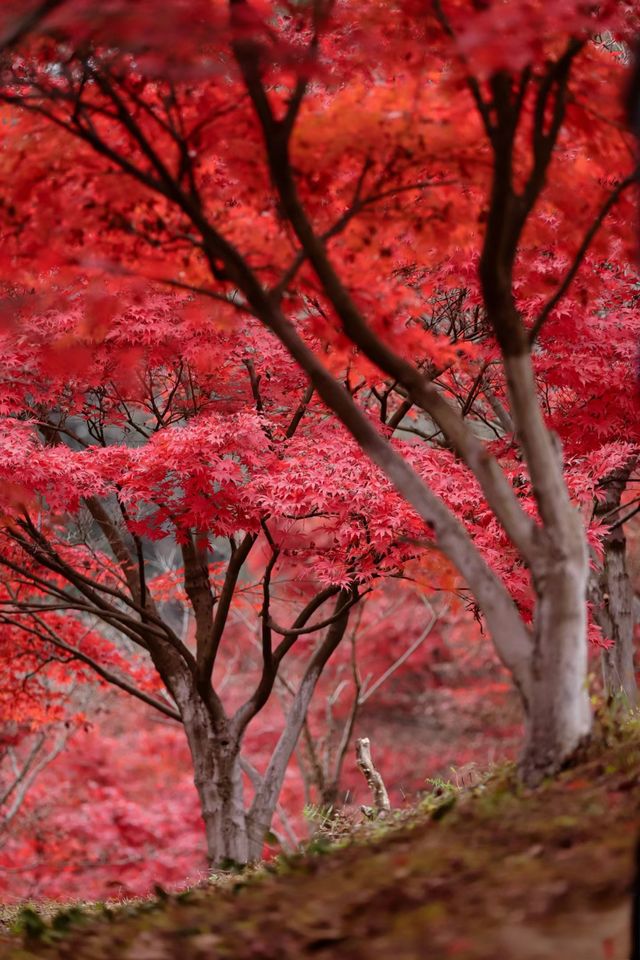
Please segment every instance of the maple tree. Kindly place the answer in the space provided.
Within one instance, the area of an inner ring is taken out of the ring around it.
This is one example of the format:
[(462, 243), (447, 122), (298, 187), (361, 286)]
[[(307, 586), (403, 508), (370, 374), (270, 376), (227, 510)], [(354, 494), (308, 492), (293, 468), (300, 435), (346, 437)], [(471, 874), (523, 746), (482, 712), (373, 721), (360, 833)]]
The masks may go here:
[[(563, 441), (565, 478), (574, 501), (580, 503), (589, 532), (591, 568), (589, 590), (592, 641), (602, 645), (604, 685), (608, 696), (624, 707), (633, 707), (638, 699), (634, 665), (634, 592), (627, 566), (626, 523), (633, 517), (636, 501), (634, 474), (638, 463), (637, 392), (629, 387), (635, 374), (639, 338), (635, 271), (625, 262), (612, 261), (605, 265), (608, 283), (598, 286), (603, 264), (599, 256), (585, 256), (580, 279), (566, 296), (556, 316), (548, 321), (540, 335), (536, 357), (536, 379), (547, 423)], [(499, 417), (484, 398), (485, 405), (493, 417), (490, 428), (507, 439), (513, 426), (508, 421), (508, 400), (502, 379), (489, 369), (486, 375), (490, 399)], [(545, 252), (543, 260), (532, 260), (537, 269), (548, 270), (549, 254)], [(592, 304), (589, 313), (583, 308), (588, 296)], [(617, 227), (624, 233), (624, 222)]]
[[(88, 676), (84, 688), (84, 721), (72, 727), (63, 752), (38, 775), (8, 831), (0, 831), (0, 894), (4, 903), (28, 899), (95, 900), (148, 895), (157, 883), (172, 891), (206, 877), (205, 840), (186, 739), (178, 724), (132, 698), (125, 705), (118, 690), (98, 689)], [(357, 721), (358, 735), (372, 736), (377, 764), (384, 775), (394, 809), (425, 790), (430, 775), (458, 782), (472, 760), (482, 767), (496, 757), (512, 756), (518, 740), (517, 711), (505, 711), (503, 701), (508, 686), (491, 657), (490, 645), (477, 636), (471, 644), (468, 616), (450, 614), (445, 625), (441, 619), (420, 643), (424, 629), (415, 614), (423, 604), (408, 586), (399, 592), (388, 583), (381, 600), (370, 594), (354, 612), (347, 642), (336, 651), (319, 681), (308, 724), (316, 759), (327, 772), (333, 773), (337, 747), (352, 710), (352, 642), (355, 646), (362, 698)], [(315, 780), (305, 735), (289, 768), (272, 830), (276, 834), (263, 849), (264, 857), (292, 849), (317, 826), (319, 815), (303, 816), (303, 804), (316, 811), (329, 796)], [(264, 708), (259, 725), (249, 727), (243, 749), (258, 769), (265, 766), (282, 727), (279, 697)], [(350, 749), (336, 800), (355, 819), (360, 819), (360, 804), (370, 804), (369, 789), (354, 764)], [(246, 685), (249, 668), (236, 665), (225, 689)], [(293, 688), (303, 664), (297, 658), (286, 665), (283, 680)], [(253, 642), (242, 646), (248, 658), (259, 655)], [(292, 694), (282, 686), (281, 695), (285, 705)], [(397, 663), (413, 647), (410, 658)], [(50, 735), (46, 749), (56, 742)]]
[[(592, 545), (592, 573), (589, 592), (593, 616), (609, 646), (603, 650), (603, 671), (605, 688), (609, 697), (619, 699), (624, 706), (633, 707), (638, 699), (634, 665), (634, 594), (628, 571), (625, 525), (633, 513), (635, 484), (631, 482), (638, 458), (637, 411), (637, 392), (629, 387), (636, 363), (639, 338), (634, 272), (611, 262), (606, 267), (609, 277), (602, 291), (597, 324), (585, 322), (578, 305), (584, 292), (578, 288), (565, 305), (565, 314), (549, 324), (542, 339), (544, 354), (539, 363), (539, 375), (545, 386), (549, 422), (562, 438), (566, 457), (596, 469), (597, 482), (592, 512), (592, 529), (598, 529), (598, 541)], [(573, 363), (561, 370), (556, 345), (563, 325), (571, 324)], [(601, 266), (597, 258), (588, 258), (584, 265), (582, 283), (593, 287), (596, 272)], [(574, 494), (579, 497), (579, 487), (574, 478)]]
[[(400, 574), (406, 561), (416, 557), (420, 525), (389, 486), (370, 474), (366, 460), (313, 400), (295, 365), (254, 324), (239, 343), (224, 332), (216, 337), (191, 324), (190, 303), (173, 295), (152, 294), (114, 316), (99, 345), (85, 312), (98, 293), (90, 287), (71, 309), (50, 308), (4, 333), (2, 363), (5, 410), (1, 423), (0, 474), (9, 485), (19, 477), (22, 490), (7, 499), (0, 563), (6, 574), (0, 605), (7, 657), (15, 657), (16, 636), (26, 635), (28, 656), (56, 655), (101, 678), (183, 724), (189, 743), (212, 863), (259, 857), (279, 798), (286, 772), (322, 669), (344, 636), (352, 607), (375, 586), (375, 579)], [(246, 730), (270, 700), (281, 667), (294, 647), (302, 649), (306, 660), (294, 684), (282, 732), (260, 774), (242, 751)], [(252, 669), (242, 637), (257, 619), (260, 660)], [(118, 645), (118, 635), (149, 656), (155, 672)], [(242, 671), (243, 683), (226, 691), (229, 670)], [(253, 786), (253, 801), (245, 810), (243, 772)], [(67, 364), (59, 365), (71, 337), (76, 344)], [(131, 366), (133, 344), (144, 353)], [(319, 645), (308, 643), (319, 630), (325, 633)]]
[[(290, 560), (270, 526), (297, 515), (313, 529), (313, 514), (329, 513), (334, 547), (321, 557), (310, 539), (300, 553), (338, 599), (323, 649), (329, 653), (362, 584), (439, 550), (461, 575), (455, 586), (471, 595), (520, 694), (527, 724), (521, 769), (530, 782), (561, 767), (590, 733), (591, 717), (587, 686), (589, 542), (596, 552), (604, 526), (589, 521), (602, 479), (628, 468), (635, 444), (614, 427), (629, 418), (612, 383), (605, 432), (577, 430), (587, 368), (573, 348), (579, 318), (591, 343), (623, 320), (606, 314), (608, 292), (631, 268), (635, 240), (630, 190), (637, 177), (619, 103), (625, 65), (597, 37), (608, 33), (625, 42), (637, 26), (635, 4), (603, 3), (595, 11), (575, 1), (487, 4), (412, 1), (344, 3), (174, 2), (160, 24), (150, 3), (112, 4), (102, 13), (83, 0), (64, 0), (23, 10), (8, 2), (0, 96), (7, 112), (2, 162), (6, 324), (13, 372), (33, 348), (46, 387), (36, 402), (22, 384), (6, 409), (3, 473), (38, 491), (49, 516), (86, 506), (112, 553), (93, 560), (91, 589), (128, 589), (126, 626), (120, 612), (101, 617), (131, 637), (158, 630), (138, 540), (177, 529), (203, 666), (198, 694), (167, 633), (156, 667), (167, 682), (169, 662), (189, 688), (179, 704), (182, 721), (211, 696), (211, 584), (218, 575), (202, 552), (202, 533), (235, 537), (225, 573), (233, 585), (250, 550), (263, 551), (264, 676), (243, 723), (273, 685), (269, 592), (273, 565)], [(128, 309), (151, 316), (160, 309), (185, 316), (168, 322), (204, 356), (203, 396), (227, 357), (231, 381), (238, 381), (238, 347), (251, 351), (246, 373), (254, 410), (202, 406), (188, 424), (185, 383), (164, 355), (134, 405), (151, 419), (141, 452), (104, 441), (106, 427), (135, 431), (139, 418), (120, 405), (143, 348), (165, 335), (126, 314)], [(40, 574), (13, 553), (14, 546), (48, 569), (46, 591), (58, 591), (61, 574), (82, 593), (78, 546), (65, 541), (53, 560), (39, 524), (19, 511), (9, 502), (4, 562), (34, 586)], [(65, 417), (79, 415), (89, 386), (78, 373), (108, 348), (120, 335), (115, 395), (101, 381), (86, 417), (91, 459), (64, 444)], [(220, 755), (196, 776), (203, 794), (218, 780), (229, 800), (238, 776)], [(286, 369), (275, 423), (270, 425), (263, 394), (267, 374)], [(302, 429), (290, 396), (309, 397), (303, 373), (315, 391), (313, 429)], [(630, 378), (633, 329), (626, 325), (618, 375)], [(124, 551), (100, 497), (120, 510), (128, 541)], [(216, 836), (216, 856), (244, 859), (246, 850)], [(414, 510), (405, 509), (357, 450), (368, 456)], [(153, 282), (187, 294), (185, 301), (154, 292)], [(61, 402), (61, 371), (78, 384)], [(349, 523), (338, 503), (341, 489), (350, 506)], [(588, 408), (592, 417), (602, 397), (592, 391)], [(346, 426), (358, 447), (347, 442), (336, 421)]]

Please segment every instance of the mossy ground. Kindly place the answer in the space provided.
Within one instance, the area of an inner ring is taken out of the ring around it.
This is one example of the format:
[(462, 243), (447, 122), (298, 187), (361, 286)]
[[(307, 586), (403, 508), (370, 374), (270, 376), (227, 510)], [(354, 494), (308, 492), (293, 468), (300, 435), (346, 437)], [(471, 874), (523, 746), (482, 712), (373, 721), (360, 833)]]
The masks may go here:
[(348, 960), (436, 960), (453, 957), (463, 960), (539, 960), (543, 958), (626, 959), (632, 853), (640, 821), (640, 730), (633, 724), (621, 732), (602, 733), (582, 762), (534, 791), (523, 790), (510, 769), (498, 771), (472, 790), (440, 789), (400, 823), (375, 823), (334, 844), (316, 843), (305, 855), (282, 859), (255, 872), (181, 894), (117, 907), (91, 906), (39, 920), (37, 914), (22, 914), (23, 933), (0, 938), (0, 957), (15, 960), (46, 958), (53, 960), (218, 960), (291, 960), (308, 957)]

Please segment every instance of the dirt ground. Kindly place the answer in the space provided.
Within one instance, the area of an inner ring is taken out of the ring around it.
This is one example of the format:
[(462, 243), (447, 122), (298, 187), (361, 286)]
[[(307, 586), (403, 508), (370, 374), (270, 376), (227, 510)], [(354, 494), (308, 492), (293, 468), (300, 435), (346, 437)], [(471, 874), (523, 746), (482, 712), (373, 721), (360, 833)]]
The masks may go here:
[(633, 848), (640, 823), (640, 736), (637, 727), (620, 734), (603, 736), (582, 763), (532, 792), (521, 788), (513, 770), (505, 767), (471, 789), (440, 788), (399, 823), (376, 823), (356, 830), (351, 836), (319, 837), (305, 855), (280, 859), (269, 867), (179, 895), (113, 909), (107, 907), (63, 913), (41, 922), (35, 914), (18, 916), (13, 933), (0, 939), (0, 955), (7, 960), (116, 960), (219, 960), (294, 960), (305, 956), (341, 960), (497, 960), (627, 960)]

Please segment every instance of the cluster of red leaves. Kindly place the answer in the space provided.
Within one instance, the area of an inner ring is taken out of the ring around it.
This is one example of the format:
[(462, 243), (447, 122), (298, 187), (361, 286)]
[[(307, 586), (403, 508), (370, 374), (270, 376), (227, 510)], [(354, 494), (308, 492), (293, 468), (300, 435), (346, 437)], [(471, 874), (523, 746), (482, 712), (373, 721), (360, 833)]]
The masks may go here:
[[(114, 561), (85, 540), (69, 541), (68, 523), (89, 496), (120, 503), (130, 531), (146, 539), (233, 536), (266, 523), (286, 559), (282, 581), (372, 584), (381, 577), (418, 574), (422, 589), (465, 589), (432, 549), (428, 531), (313, 397), (295, 366), (233, 298), (229, 278), (213, 273), (184, 210), (156, 188), (164, 173), (149, 157), (152, 144), (169, 171), (192, 176), (201, 208), (267, 286), (292, 278), (281, 290), (285, 313), (372, 418), (380, 416), (381, 377), (354, 350), (285, 227), (269, 179), (259, 129), (234, 65), (230, 41), (259, 44), (271, 108), (282, 117), (300, 75), (313, 79), (292, 136), (291, 155), (302, 200), (346, 286), (376, 333), (408, 359), (443, 370), (437, 381), (449, 397), (473, 397), (473, 383), (484, 368), (498, 402), (506, 399), (493, 341), (469, 321), (481, 303), (476, 276), (492, 159), (465, 78), (470, 63), (481, 86), (491, 71), (531, 65), (533, 75), (574, 36), (600, 31), (624, 41), (637, 29), (637, 4), (605, 2), (596, 9), (577, 0), (491, 4), (366, 0), (330, 4), (317, 62), (305, 60), (312, 5), (259, 0), (230, 22), (223, 0), (173, 0), (158, 19), (156, 2), (60, 0), (42, 32), (36, 27), (2, 80), (2, 176), (0, 473), (2, 522), (9, 529), (28, 510), (40, 515), (63, 558), (109, 584), (119, 581)], [(564, 441), (567, 484), (589, 521), (600, 483), (639, 446), (634, 364), (638, 340), (631, 199), (625, 194), (596, 236), (580, 272), (542, 330), (535, 362), (548, 421)], [(518, 306), (531, 326), (566, 272), (607, 195), (631, 164), (621, 113), (622, 59), (601, 43), (589, 42), (575, 61), (564, 124), (545, 190), (525, 232), (515, 278)], [(139, 891), (176, 875), (151, 846), (160, 834), (173, 863), (188, 875), (198, 828), (193, 803), (166, 791), (149, 814), (151, 772), (135, 769), (149, 731), (127, 752), (123, 731), (85, 741), (87, 762), (69, 777), (69, 793), (82, 781), (82, 802), (97, 809), (90, 834), (82, 831), (55, 789), (45, 817), (66, 840), (34, 849), (25, 829), (5, 850), (7, 870), (22, 856), (27, 863), (87, 861), (102, 892), (113, 868), (123, 889)], [(421, 418), (408, 415), (393, 442), (463, 522), (491, 565), (504, 579), (525, 616), (531, 611), (528, 578), (468, 471)], [(64, 720), (68, 685), (89, 680), (86, 666), (56, 662), (7, 623), (0, 633), (0, 706), (10, 699), (15, 723), (34, 725)], [(48, 621), (77, 648), (152, 691), (155, 681), (113, 645), (74, 619)], [(117, 80), (116, 95), (62, 63), (60, 37), (70, 50), (89, 41)], [(529, 512), (534, 512), (524, 468), (504, 428), (489, 443)], [(234, 675), (241, 683), (251, 668), (251, 636), (240, 614), (257, 606), (250, 584), (243, 584), (231, 637), (243, 655)], [(526, 122), (516, 145), (515, 166), (522, 180), (528, 171), (536, 82), (525, 95)], [(491, 403), (483, 397), (461, 405), (478, 430), (492, 432)], [(31, 10), (13, 1), (1, 5), (0, 37), (18, 29)], [(411, 630), (409, 623), (379, 640), (382, 672)], [(174, 570), (149, 582), (158, 600), (181, 600)], [(441, 298), (459, 293), (460, 331), (438, 318)], [(209, 299), (167, 293), (155, 280), (189, 289), (206, 288)], [(100, 780), (110, 744), (122, 769)], [(3, 586), (2, 603), (25, 595), (20, 582)], [(35, 892), (69, 893), (69, 879), (55, 888), (49, 876)], [(188, 789), (179, 763), (152, 776), (178, 779)], [(270, 707), (261, 728), (266, 743), (276, 735)], [(100, 858), (117, 844), (125, 853), (116, 866)], [(140, 793), (131, 801), (121, 786), (136, 775)], [(325, 685), (349, 667), (342, 653)], [(77, 122), (104, 146), (95, 151)], [(592, 522), (589, 535), (595, 547), (602, 529)], [(264, 539), (253, 569), (269, 555)]]
[(37, 778), (9, 832), (0, 832), (0, 894), (4, 902), (18, 902), (25, 899), (101, 899), (144, 894), (152, 891), (155, 884), (171, 886), (201, 880), (206, 867), (203, 851), (203, 829), (184, 736), (177, 727), (160, 725), (134, 704), (128, 704), (127, 714), (137, 720), (123, 727), (117, 715), (103, 717), (97, 727), (77, 732), (60, 755)]
[[(123, 713), (122, 694), (96, 698), (94, 684), (87, 685), (89, 720), (69, 738), (62, 753), (38, 775), (8, 833), (0, 831), (0, 895), (5, 903), (31, 899), (99, 899), (146, 895), (158, 884), (173, 890), (205, 878), (203, 831), (186, 743), (181, 729), (131, 700)], [(512, 754), (518, 730), (505, 703), (507, 684), (492, 655), (488, 641), (475, 632), (468, 618), (450, 610), (407, 659), (380, 687), (375, 686), (420, 636), (426, 612), (418, 593), (408, 590), (390, 591), (366, 603), (357, 630), (355, 658), (362, 692), (375, 689), (362, 705), (354, 735), (372, 736), (377, 765), (383, 771), (394, 805), (402, 805), (430, 786), (427, 777), (439, 775), (456, 782), (460, 768), (471, 762), (481, 766)], [(352, 645), (342, 648), (323, 677), (308, 722), (320, 758), (335, 750), (355, 695)], [(280, 800), (289, 824), (302, 840), (313, 827), (301, 815), (305, 800), (318, 801), (317, 789), (306, 796), (298, 762), (292, 761)], [(246, 683), (260, 667), (247, 630), (239, 621), (231, 637), (237, 651), (236, 667), (230, 673), (231, 696), (241, 700)], [(279, 703), (269, 705), (258, 729), (250, 732), (249, 755), (256, 766), (262, 769), (280, 732)], [(351, 746), (345, 760), (339, 797), (355, 812), (370, 801), (367, 786), (355, 767)], [(287, 680), (295, 683), (298, 666), (294, 661), (284, 673)], [(308, 756), (302, 746), (300, 760), (308, 770)], [(274, 828), (287, 839), (278, 815)], [(7, 777), (7, 768), (0, 763), (0, 775)]]

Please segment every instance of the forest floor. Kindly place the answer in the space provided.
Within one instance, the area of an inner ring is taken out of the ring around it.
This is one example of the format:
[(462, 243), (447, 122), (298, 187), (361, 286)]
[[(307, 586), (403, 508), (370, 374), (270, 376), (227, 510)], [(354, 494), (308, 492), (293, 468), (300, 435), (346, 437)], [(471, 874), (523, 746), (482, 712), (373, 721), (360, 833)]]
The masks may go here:
[(470, 789), (441, 784), (414, 811), (348, 831), (319, 835), (304, 854), (281, 858), (260, 869), (173, 896), (160, 893), (157, 898), (128, 905), (77, 907), (47, 914), (24, 908), (0, 934), (1, 960), (173, 960), (295, 960), (306, 957), (342, 960), (496, 960), (578, 960), (623, 960), (627, 959), (633, 849), (640, 822), (640, 731), (636, 723), (621, 732), (601, 732), (581, 763), (535, 790), (523, 790), (510, 767), (495, 771)]

